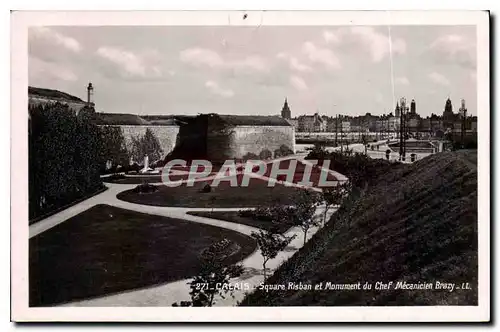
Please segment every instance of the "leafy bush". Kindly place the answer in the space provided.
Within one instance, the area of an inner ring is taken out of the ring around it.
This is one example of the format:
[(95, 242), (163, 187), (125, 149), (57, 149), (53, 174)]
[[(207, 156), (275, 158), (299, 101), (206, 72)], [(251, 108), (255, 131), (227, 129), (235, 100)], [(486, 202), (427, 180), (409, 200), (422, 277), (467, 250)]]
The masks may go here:
[[(112, 173), (116, 171), (116, 166), (120, 164), (124, 165), (128, 164), (130, 158), (127, 150), (123, 133), (121, 128), (117, 126), (103, 126), (99, 128), (100, 130), (100, 137), (102, 141), (101, 159), (107, 161), (111, 161), (112, 168), (105, 171), (105, 173)], [(105, 167), (105, 164), (102, 165)]]
[(132, 137), (132, 150), (130, 153), (134, 161), (141, 162), (143, 161), (145, 156), (147, 155), (150, 161), (155, 161), (160, 159), (163, 153), (163, 149), (162, 149), (158, 139), (155, 135), (150, 128), (147, 128), (144, 136), (140, 137)]
[(242, 157), (243, 161), (252, 160), (258, 160), (259, 158), (259, 156), (254, 153), (250, 152), (249, 152)]
[(271, 157), (273, 156), (271, 151), (267, 149), (263, 149), (259, 154), (259, 159), (261, 160), (265, 160), (273, 158)]
[(283, 144), (279, 148), (275, 150), (274, 154), (274, 158), (278, 158), (287, 156), (293, 154), (293, 150), (291, 150), (288, 146)]
[(135, 193), (152, 193), (158, 191), (158, 187), (155, 185), (150, 184), (145, 182), (135, 187), (132, 191)]
[(127, 173), (138, 173), (141, 168), (137, 163), (133, 163), (127, 167), (126, 166), (124, 171)]
[(207, 183), (207, 184), (204, 185), (200, 191), (200, 192), (205, 193), (209, 193), (213, 190), (212, 189), (211, 185)]
[(347, 176), (352, 181), (354, 186), (359, 186), (368, 181), (381, 170), (388, 170), (392, 165), (386, 161), (379, 159), (371, 159), (366, 155), (361, 153), (347, 154), (336, 151), (319, 155), (311, 151), (305, 159), (319, 160), (320, 162), (327, 159), (330, 160), (330, 168), (338, 172)]

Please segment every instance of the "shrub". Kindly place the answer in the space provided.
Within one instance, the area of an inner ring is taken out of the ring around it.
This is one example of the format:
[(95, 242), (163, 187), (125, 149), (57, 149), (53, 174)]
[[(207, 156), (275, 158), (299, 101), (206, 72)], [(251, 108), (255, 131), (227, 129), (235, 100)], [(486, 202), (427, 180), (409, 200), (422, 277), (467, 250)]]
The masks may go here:
[(259, 158), (259, 156), (254, 153), (250, 152), (249, 152), (242, 157), (243, 161), (252, 160), (258, 160)]
[(116, 173), (111, 175), (106, 178), (108, 181), (113, 182), (124, 179), (127, 177), (123, 174), (120, 173)]
[(212, 189), (211, 185), (207, 183), (207, 184), (204, 185), (200, 191), (200, 192), (205, 193), (209, 193), (213, 190)]
[(267, 149), (263, 149), (259, 154), (259, 158), (260, 160), (264, 160), (271, 159), (273, 155), (271, 151)]
[(138, 171), (142, 168), (136, 163), (134, 163), (130, 165), (129, 166), (127, 170), (127, 173), (135, 173), (140, 172)]
[(274, 154), (274, 158), (278, 158), (287, 156), (293, 154), (293, 150), (291, 150), (288, 146), (283, 144), (279, 148), (275, 150)]
[(143, 183), (135, 187), (132, 191), (135, 193), (150, 193), (158, 191), (158, 187), (155, 185), (150, 184), (146, 182)]

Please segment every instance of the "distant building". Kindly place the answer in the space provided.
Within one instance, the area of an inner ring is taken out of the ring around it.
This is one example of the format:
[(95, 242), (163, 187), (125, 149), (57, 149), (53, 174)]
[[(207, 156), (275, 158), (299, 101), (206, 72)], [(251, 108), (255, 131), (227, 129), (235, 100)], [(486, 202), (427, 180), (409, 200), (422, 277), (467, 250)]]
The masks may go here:
[(453, 107), (450, 99), (449, 97), (446, 101), (442, 119), (443, 119), (443, 125), (445, 130), (448, 129), (453, 129), (454, 125), (454, 124), (458, 118), (457, 114), (453, 114)]
[(298, 119), (286, 119), (287, 122), (294, 127), (295, 130), (298, 131)]
[(350, 121), (342, 121), (341, 124), (342, 132), (350, 132), (351, 130), (351, 125)]
[(335, 132), (340, 130), (340, 122), (338, 118), (336, 117), (329, 117), (326, 119), (327, 125), (326, 131), (331, 132)]
[(327, 128), (327, 121), (322, 118), (318, 113), (315, 113), (315, 114), (311, 116), (307, 115), (303, 115), (298, 117), (298, 131), (303, 132), (325, 132)]
[(419, 128), (420, 124), (420, 119), (413, 117), (414, 118), (410, 118), (407, 120), (407, 124), (408, 132), (417, 132)]
[(287, 99), (286, 97), (285, 100), (281, 113), (281, 117), (287, 120), (290, 120), (291, 118), (291, 111), (288, 104)]
[(398, 132), (400, 129), (401, 120), (399, 116), (389, 117), (389, 131), (394, 132)]
[(350, 131), (353, 132), (358, 132), (363, 131), (363, 127), (359, 125), (352, 125), (351, 123), (350, 127)]
[(397, 102), (395, 110), (395, 117), (398, 117), (398, 119), (401, 115), (401, 110), (399, 104), (399, 102)]
[(416, 103), (414, 99), (412, 99), (410, 106), (410, 113), (413, 117), (414, 116), (417, 114), (416, 111)]

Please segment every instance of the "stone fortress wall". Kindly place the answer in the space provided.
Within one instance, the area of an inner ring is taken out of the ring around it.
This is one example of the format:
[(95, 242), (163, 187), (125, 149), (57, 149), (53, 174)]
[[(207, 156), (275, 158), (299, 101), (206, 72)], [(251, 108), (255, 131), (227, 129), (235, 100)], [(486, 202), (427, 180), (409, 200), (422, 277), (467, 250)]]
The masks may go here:
[[(150, 129), (153, 133), (158, 139), (163, 151), (162, 157), (165, 157), (168, 153), (172, 151), (175, 146), (177, 138), (179, 131), (179, 127), (175, 125), (117, 125), (115, 126), (120, 127), (123, 133), (126, 145), (128, 150), (132, 149), (131, 148), (132, 140), (133, 137), (141, 137), (145, 135), (147, 129)], [(150, 162), (155, 162), (151, 160)]]
[(295, 131), (293, 126), (244, 126), (242, 125), (233, 127), (233, 134), (231, 135), (230, 150), (230, 155), (236, 158), (241, 158), (248, 153), (253, 153), (257, 155), (263, 150), (270, 150), (274, 155), (274, 151), (280, 148), (280, 146), (285, 145), (295, 152)]

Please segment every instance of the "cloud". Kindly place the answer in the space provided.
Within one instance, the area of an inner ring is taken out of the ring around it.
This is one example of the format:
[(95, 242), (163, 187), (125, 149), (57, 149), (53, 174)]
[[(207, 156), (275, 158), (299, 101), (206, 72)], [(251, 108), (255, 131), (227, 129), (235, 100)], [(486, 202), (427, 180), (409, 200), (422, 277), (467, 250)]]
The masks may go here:
[(162, 71), (159, 65), (159, 55), (154, 51), (147, 51), (140, 54), (137, 54), (133, 52), (113, 47), (102, 46), (95, 52), (99, 57), (114, 65), (122, 77), (157, 78), (162, 76)]
[(409, 78), (402, 76), (404, 77), (398, 77), (395, 79), (395, 83), (401, 85), (409, 85), (410, 83), (408, 79)]
[(199, 48), (189, 48), (180, 52), (179, 57), (180, 61), (189, 65), (197, 67), (206, 67), (218, 69), (231, 70), (239, 72), (264, 72), (269, 69), (265, 60), (261, 57), (252, 55), (239, 59), (225, 59), (215, 51), (209, 49)]
[(432, 43), (430, 47), (450, 54), (455, 54), (458, 52), (465, 51), (469, 50), (470, 46), (471, 46), (464, 36), (460, 35), (452, 34), (448, 34), (440, 36), (436, 39)]
[(337, 44), (341, 42), (341, 39), (340, 34), (332, 32), (332, 31), (325, 30), (324, 32), (323, 30), (323, 37), (324, 41), (328, 44)]
[[(352, 35), (355, 37), (369, 49), (373, 62), (379, 62), (385, 58), (389, 54), (391, 47), (389, 43), (390, 41), (388, 37), (384, 34), (378, 32), (372, 27), (368, 27), (361, 26), (357, 27), (352, 27), (350, 30)], [(393, 54), (406, 54), (406, 42), (402, 39), (396, 39), (392, 38), (391, 42), (392, 46), (392, 50)]]
[(430, 46), (430, 49), (438, 53), (438, 56), (445, 56), (446, 61), (451, 61), (468, 68), (476, 68), (476, 47), (475, 42), (462, 35), (452, 34), (446, 34), (440, 36), (433, 41)]
[(225, 89), (221, 87), (220, 87), (218, 83), (213, 81), (207, 81), (205, 84), (206, 87), (214, 94), (221, 96), (225, 98), (230, 98), (234, 96), (234, 92), (233, 91), (229, 89)]
[(214, 68), (224, 66), (224, 62), (218, 53), (208, 49), (198, 48), (190, 48), (180, 52), (180, 60), (185, 63), (195, 66), (206, 66)]
[(428, 75), (428, 76), (433, 82), (438, 84), (446, 86), (450, 85), (450, 81), (444, 76), (442, 74), (435, 72), (433, 72)]
[(78, 77), (72, 70), (63, 65), (45, 61), (34, 57), (30, 57), (29, 60), (29, 68), (28, 68), (30, 80), (35, 80), (42, 79), (46, 77), (53, 79), (69, 82), (77, 81)]
[[(82, 49), (81, 44), (75, 39), (71, 37), (66, 36), (50, 28), (46, 27), (32, 27), (29, 31), (29, 41), (39, 41), (45, 44), (50, 44), (56, 46), (62, 47), (66, 49), (75, 53), (79, 53)], [(56, 49), (52, 51), (57, 51)]]
[(286, 61), (290, 69), (293, 70), (300, 72), (309, 72), (313, 71), (313, 68), (301, 62), (295, 57), (294, 57), (287, 53), (281, 52), (282, 53), (278, 53), (276, 57), (279, 59)]
[(242, 59), (227, 62), (227, 67), (232, 68), (238, 70), (247, 71), (251, 71), (264, 72), (268, 70), (267, 62), (262, 58), (258, 56), (249, 56)]
[(308, 41), (303, 44), (302, 50), (306, 55), (311, 62), (315, 62), (320, 63), (328, 67), (328, 68), (337, 69), (341, 68), (340, 61), (338, 57), (329, 49), (316, 46), (313, 42)]
[(302, 78), (298, 76), (292, 75), (290, 78), (290, 84), (295, 88), (300, 91), (303, 91), (308, 89), (308, 87), (306, 83)]

